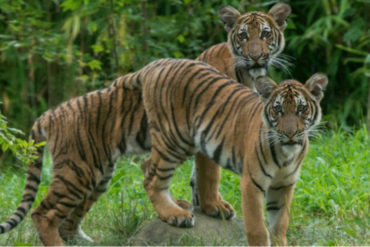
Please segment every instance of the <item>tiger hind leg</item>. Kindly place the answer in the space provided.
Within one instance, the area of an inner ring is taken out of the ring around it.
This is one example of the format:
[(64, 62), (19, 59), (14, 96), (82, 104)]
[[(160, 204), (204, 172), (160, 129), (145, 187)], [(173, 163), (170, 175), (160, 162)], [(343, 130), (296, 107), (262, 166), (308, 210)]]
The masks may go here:
[[(173, 197), (172, 196), (172, 200), (179, 206), (184, 209), (191, 210), (192, 210), (193, 207), (194, 206), (185, 200), (177, 200)], [(150, 164), (150, 157), (141, 162), (141, 167), (142, 171), (145, 176), (146, 176), (147, 172), (149, 172)]]
[(61, 176), (56, 176), (51, 183), (48, 193), (37, 208), (33, 212), (31, 216), (34, 224), (36, 226), (39, 237), (43, 244), (49, 246), (62, 246), (63, 242), (59, 233), (59, 227), (64, 221), (82, 201), (86, 194), (87, 194), (85, 190), (78, 188), (72, 181), (74, 180), (66, 180)]
[(217, 217), (226, 219), (230, 219), (236, 214), (233, 208), (228, 202), (224, 201), (221, 195), (218, 191), (218, 189), (220, 178), (220, 166), (203, 154), (197, 153), (195, 157), (195, 168), (193, 167), (192, 177), (191, 181), (193, 198), (193, 202), (199, 205), (202, 211), (208, 215), (213, 217)]
[(77, 207), (75, 209), (69, 216), (62, 224), (59, 229), (59, 233), (63, 240), (67, 241), (71, 241), (79, 239), (84, 240), (90, 242), (94, 242), (92, 238), (87, 235), (81, 228), (81, 222), (92, 206), (98, 199), (107, 189), (112, 177), (112, 173), (106, 175), (104, 179), (99, 183), (94, 191), (91, 196), (85, 199), (83, 203), (82, 203)]
[(181, 206), (185, 206), (184, 201), (175, 201), (170, 193), (169, 188), (170, 179), (173, 175), (177, 164), (166, 161), (160, 157), (158, 153), (152, 148), (152, 153), (150, 159), (143, 162), (150, 162), (146, 164), (147, 170), (144, 181), (144, 186), (151, 201), (156, 211), (159, 215), (160, 219), (174, 226), (183, 227), (190, 227), (194, 226), (194, 216), (191, 211), (182, 208)]
[(85, 234), (81, 228), (81, 223), (84, 217), (92, 205), (95, 201), (96, 200), (87, 199), (77, 207), (68, 217), (62, 224), (59, 228), (59, 233), (61, 237), (64, 241), (73, 241), (79, 239), (85, 240), (89, 242), (94, 242), (92, 238), (91, 238), (86, 234)]

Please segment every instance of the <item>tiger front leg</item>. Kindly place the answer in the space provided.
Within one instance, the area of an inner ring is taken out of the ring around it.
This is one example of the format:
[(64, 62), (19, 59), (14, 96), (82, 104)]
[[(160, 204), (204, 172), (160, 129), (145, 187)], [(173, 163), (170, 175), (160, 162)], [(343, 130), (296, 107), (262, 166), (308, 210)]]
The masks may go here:
[(174, 173), (177, 164), (168, 162), (162, 159), (159, 154), (152, 150), (152, 154), (150, 158), (146, 160), (148, 169), (145, 175), (144, 183), (144, 187), (156, 211), (159, 215), (160, 219), (166, 222), (171, 225), (181, 227), (190, 227), (194, 226), (194, 215), (189, 210), (185, 210), (174, 201), (172, 196), (169, 190), (169, 186), (170, 180)]
[(245, 231), (247, 236), (248, 246), (270, 246), (269, 234), (268, 230), (265, 225), (264, 212), (264, 204), (263, 206), (264, 193), (263, 189), (250, 175), (248, 171), (244, 171), (240, 184), (242, 196), (242, 209), (245, 227)]
[(269, 189), (267, 193), (267, 197), (266, 204), (268, 213), (269, 223), (270, 228), (272, 237), (272, 242), (274, 246), (288, 246), (286, 235), (288, 227), (289, 221), (289, 214), (291, 202), (293, 196), (294, 190), (294, 185), (288, 187), (276, 189)]
[(195, 173), (196, 179), (192, 178), (192, 181), (195, 181), (192, 192), (195, 199), (192, 200), (195, 202), (199, 202), (202, 211), (209, 215), (214, 217), (218, 217), (227, 219), (231, 219), (235, 214), (233, 207), (227, 202), (223, 200), (221, 195), (218, 190), (220, 178), (220, 166), (208, 157), (198, 152), (195, 157), (196, 168)]

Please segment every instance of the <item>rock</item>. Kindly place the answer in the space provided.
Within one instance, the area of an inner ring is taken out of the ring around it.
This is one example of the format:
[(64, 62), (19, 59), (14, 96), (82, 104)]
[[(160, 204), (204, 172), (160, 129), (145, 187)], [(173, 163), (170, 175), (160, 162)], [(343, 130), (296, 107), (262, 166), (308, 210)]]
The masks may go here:
[(152, 220), (143, 226), (138, 232), (132, 241), (132, 245), (138, 245), (142, 246), (149, 245), (205, 245), (209, 246), (220, 245), (246, 245), (246, 240), (243, 221), (240, 219), (234, 218), (231, 220), (224, 220), (208, 216), (203, 213), (197, 208), (194, 210), (195, 218), (195, 226), (191, 228), (180, 228), (171, 226), (157, 218), (157, 219)]

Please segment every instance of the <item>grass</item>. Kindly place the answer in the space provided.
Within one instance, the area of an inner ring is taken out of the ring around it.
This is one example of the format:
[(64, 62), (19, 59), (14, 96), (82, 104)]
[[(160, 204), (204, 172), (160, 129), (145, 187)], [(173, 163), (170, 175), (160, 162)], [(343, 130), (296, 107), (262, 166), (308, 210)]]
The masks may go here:
[[(339, 131), (326, 133), (311, 142), (309, 153), (305, 160), (301, 173), (301, 178), (297, 184), (292, 206), (288, 237), (289, 243), (293, 245), (370, 245), (370, 196), (369, 187), (370, 143), (368, 132), (364, 128), (352, 133)], [(142, 185), (143, 179), (139, 165), (142, 157), (123, 157), (116, 165), (115, 175), (107, 193), (102, 196), (89, 213), (83, 223), (83, 230), (96, 241), (93, 245), (130, 245), (132, 238), (143, 224), (156, 216)], [(0, 167), (0, 221), (5, 220), (16, 208), (23, 190), (26, 167), (12, 168), (3, 164)], [(36, 232), (28, 215), (25, 220), (14, 230), (0, 236), (0, 245), (40, 245)], [(239, 217), (241, 216), (239, 182), (239, 177), (229, 172), (223, 171), (220, 189), (223, 197), (233, 205)], [(190, 193), (189, 180), (192, 160), (178, 168), (171, 184), (171, 190), (175, 197), (190, 200)], [(39, 203), (41, 198), (47, 191), (50, 180), (50, 160), (46, 159), (42, 182), (35, 205)], [(189, 237), (184, 237), (177, 245), (205, 245)], [(85, 245), (92, 245), (86, 242), (78, 242), (72, 244)]]

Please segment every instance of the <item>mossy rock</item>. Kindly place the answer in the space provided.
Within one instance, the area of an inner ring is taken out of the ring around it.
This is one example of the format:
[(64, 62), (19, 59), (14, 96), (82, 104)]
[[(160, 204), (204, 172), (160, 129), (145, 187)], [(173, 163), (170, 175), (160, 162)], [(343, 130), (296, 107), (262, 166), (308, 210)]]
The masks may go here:
[(232, 246), (239, 245), (246, 245), (246, 239), (244, 229), (244, 225), (241, 219), (235, 218), (228, 220), (224, 220), (208, 216), (203, 213), (197, 208), (194, 210), (195, 218), (195, 226), (190, 228), (182, 228), (171, 226), (157, 218), (152, 220), (143, 226), (138, 232), (132, 241), (132, 245), (138, 245), (142, 246), (151, 245), (205, 245), (209, 246), (220, 245)]

